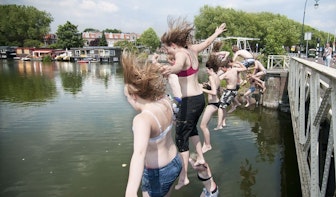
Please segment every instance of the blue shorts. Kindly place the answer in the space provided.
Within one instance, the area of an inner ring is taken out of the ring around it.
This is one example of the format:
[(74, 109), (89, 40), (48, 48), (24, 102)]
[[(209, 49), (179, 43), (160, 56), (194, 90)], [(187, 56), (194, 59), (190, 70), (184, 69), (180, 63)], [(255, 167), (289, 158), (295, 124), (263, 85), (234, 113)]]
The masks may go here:
[(154, 197), (161, 197), (166, 195), (169, 191), (172, 185), (179, 175), (181, 171), (182, 167), (182, 161), (178, 154), (168, 165), (167, 165), (161, 168), (155, 169), (151, 169), (145, 168), (143, 173), (142, 180), (142, 191), (144, 192), (148, 192), (149, 196)]
[(255, 59), (246, 59), (241, 63), (247, 68), (254, 65)]

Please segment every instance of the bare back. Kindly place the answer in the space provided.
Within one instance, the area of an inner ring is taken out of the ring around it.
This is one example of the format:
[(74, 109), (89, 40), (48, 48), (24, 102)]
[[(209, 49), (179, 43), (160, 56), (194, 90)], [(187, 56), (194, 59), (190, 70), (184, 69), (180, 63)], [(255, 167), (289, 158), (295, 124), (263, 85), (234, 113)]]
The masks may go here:
[[(141, 124), (150, 124), (150, 136), (149, 136), (145, 159), (145, 166), (151, 168), (159, 168), (166, 165), (176, 156), (177, 152), (171, 133), (172, 131), (172, 117), (173, 115), (171, 106), (168, 106), (170, 101), (162, 99), (155, 105), (150, 107), (143, 111), (138, 115), (139, 117), (137, 127), (133, 127), (134, 135), (143, 135), (143, 129), (147, 127), (142, 127)], [(167, 129), (169, 129), (165, 135), (161, 136), (159, 135)], [(157, 156), (160, 155), (160, 157)]]
[(245, 50), (239, 50), (235, 52), (233, 57), (233, 61), (236, 61), (238, 57), (240, 57), (244, 59), (253, 59), (253, 56), (249, 51)]
[(235, 68), (231, 68), (227, 70), (224, 74), (220, 76), (220, 79), (222, 79), (226, 80), (227, 84), (226, 85), (226, 89), (236, 89), (236, 86), (238, 82), (238, 70)]

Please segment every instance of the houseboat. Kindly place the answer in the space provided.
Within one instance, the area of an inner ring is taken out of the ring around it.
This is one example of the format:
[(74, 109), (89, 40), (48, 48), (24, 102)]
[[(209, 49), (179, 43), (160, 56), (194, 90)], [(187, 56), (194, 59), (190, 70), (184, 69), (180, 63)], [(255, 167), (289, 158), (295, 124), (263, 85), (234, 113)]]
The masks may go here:
[(73, 52), (74, 56), (74, 58), (77, 62), (86, 58), (87, 58), (93, 61), (95, 60), (101, 62), (119, 62), (120, 60), (121, 53), (122, 49), (119, 47), (109, 47), (95, 46), (91, 46), (93, 47), (73, 48), (69, 49)]

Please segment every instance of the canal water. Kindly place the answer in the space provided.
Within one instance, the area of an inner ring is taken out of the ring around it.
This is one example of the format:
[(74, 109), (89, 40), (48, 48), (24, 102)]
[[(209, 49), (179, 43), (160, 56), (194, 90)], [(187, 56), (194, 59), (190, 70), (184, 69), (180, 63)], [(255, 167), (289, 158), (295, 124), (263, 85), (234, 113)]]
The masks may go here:
[[(135, 112), (127, 102), (123, 94), (123, 83), (122, 68), (118, 63), (104, 64), (97, 63), (83, 64), (64, 62), (47, 63), (0, 60), (0, 196), (11, 197), (92, 197), (123, 196), (127, 182), (130, 158), (132, 153), (132, 141), (131, 122)], [(210, 131), (213, 149), (204, 155), (212, 169), (214, 178), (219, 187), (220, 196), (236, 197), (259, 197), (301, 196), (299, 178), (292, 132), (290, 114), (257, 106), (247, 109), (241, 107), (227, 117), (227, 126), (221, 131)], [(192, 197), (201, 195), (202, 183), (197, 179), (196, 172), (189, 168), (190, 184), (178, 191), (173, 192), (172, 197)], [(208, 127), (215, 128), (217, 117), (213, 116)], [(200, 80), (207, 78), (203, 68)]]

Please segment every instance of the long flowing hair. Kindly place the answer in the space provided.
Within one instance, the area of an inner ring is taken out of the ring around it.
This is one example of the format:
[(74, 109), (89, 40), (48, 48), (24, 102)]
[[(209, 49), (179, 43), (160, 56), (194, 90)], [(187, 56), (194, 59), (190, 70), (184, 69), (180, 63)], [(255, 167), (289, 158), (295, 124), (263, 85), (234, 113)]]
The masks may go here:
[(190, 44), (192, 43), (192, 32), (194, 28), (194, 26), (185, 19), (187, 18), (182, 18), (180, 17), (175, 19), (170, 17), (168, 17), (168, 24), (169, 30), (163, 34), (161, 38), (161, 42), (169, 46), (173, 43), (177, 45), (182, 47), (186, 47)]
[(149, 63), (146, 61), (141, 61), (136, 55), (132, 53), (127, 51), (123, 51), (121, 61), (123, 67), (124, 83), (127, 84), (128, 93), (132, 95), (133, 94), (137, 95), (142, 98), (154, 101), (161, 99), (165, 95), (166, 89), (166, 81), (160, 71), (160, 67), (155, 64)]

